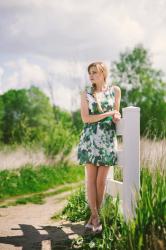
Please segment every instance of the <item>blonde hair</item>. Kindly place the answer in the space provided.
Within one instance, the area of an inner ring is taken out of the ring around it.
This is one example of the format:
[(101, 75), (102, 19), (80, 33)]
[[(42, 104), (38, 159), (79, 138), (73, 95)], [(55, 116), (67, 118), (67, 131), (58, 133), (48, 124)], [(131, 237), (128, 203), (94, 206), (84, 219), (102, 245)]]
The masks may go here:
[[(106, 65), (102, 62), (94, 62), (90, 64), (89, 64), (87, 69), (89, 74), (90, 72), (90, 68), (92, 67), (96, 67), (98, 72), (102, 72), (104, 77), (104, 81), (106, 84), (106, 80), (108, 76), (108, 71)], [(93, 83), (92, 86), (92, 94), (94, 97), (96, 101), (98, 109), (99, 112), (103, 112), (103, 110), (101, 106), (101, 104), (97, 98), (96, 93), (96, 87), (97, 87), (95, 83)]]

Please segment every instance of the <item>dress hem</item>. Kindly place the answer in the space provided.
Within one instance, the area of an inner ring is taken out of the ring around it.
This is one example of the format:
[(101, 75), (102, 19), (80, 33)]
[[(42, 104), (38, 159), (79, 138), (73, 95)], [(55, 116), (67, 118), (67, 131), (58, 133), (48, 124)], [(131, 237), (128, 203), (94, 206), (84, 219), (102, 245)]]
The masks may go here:
[(108, 165), (104, 164), (105, 163), (98, 165), (100, 164), (96, 164), (92, 162), (83, 162), (79, 163), (79, 165), (92, 164), (96, 166), (97, 167), (103, 166), (107, 167), (116, 166), (117, 164), (116, 163)]

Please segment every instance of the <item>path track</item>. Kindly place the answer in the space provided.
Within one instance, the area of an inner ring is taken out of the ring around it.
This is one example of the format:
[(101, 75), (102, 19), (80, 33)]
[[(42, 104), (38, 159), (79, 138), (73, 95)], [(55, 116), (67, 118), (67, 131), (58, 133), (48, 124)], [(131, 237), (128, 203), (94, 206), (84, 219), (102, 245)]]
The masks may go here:
[(5, 208), (0, 208), (0, 250), (29, 250), (33, 249), (35, 250), (42, 249), (40, 250), (65, 249), (70, 249), (68, 244), (70, 239), (72, 239), (78, 236), (83, 234), (84, 230), (83, 222), (81, 223), (71, 223), (63, 220), (57, 221), (50, 219), (54, 214), (60, 212), (67, 203), (67, 198), (71, 193), (71, 191), (45, 198), (45, 203), (41, 205), (31, 204), (24, 205), (12, 206)]

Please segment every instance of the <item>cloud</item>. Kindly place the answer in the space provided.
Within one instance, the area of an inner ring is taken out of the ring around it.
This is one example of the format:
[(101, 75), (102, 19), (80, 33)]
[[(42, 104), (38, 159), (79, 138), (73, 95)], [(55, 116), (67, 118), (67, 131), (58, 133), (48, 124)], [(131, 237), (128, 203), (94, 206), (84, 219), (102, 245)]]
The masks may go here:
[(12, 86), (19, 88), (25, 87), (33, 83), (39, 84), (45, 81), (46, 81), (47, 77), (45, 72), (41, 68), (40, 66), (33, 63), (29, 63), (26, 59), (18, 59), (18, 61), (9, 61), (3, 64), (5, 65), (6, 71), (12, 72), (9, 75), (9, 72), (6, 76), (5, 73), (3, 77), (4, 86), (1, 87), (4, 89), (6, 88), (6, 86), (10, 88)]
[[(4, 69), (0, 67), (0, 79), (1, 79), (4, 73)], [(1, 81), (1, 80), (0, 81)]]
[[(2, 67), (0, 67), (0, 86), (2, 83), (2, 77), (4, 73), (4, 71)], [(0, 88), (0, 94), (2, 94), (2, 90)]]
[[(4, 70), (1, 79), (1, 86), (3, 91), (9, 88), (14, 87), (30, 86), (33, 81), (37, 83), (48, 93), (48, 81), (53, 80), (53, 84), (57, 91), (66, 87), (66, 93), (71, 93), (69, 90), (81, 89), (88, 80), (86, 69), (90, 62), (99, 60), (106, 62), (109, 67), (112, 61), (117, 59), (120, 52), (124, 51), (127, 47), (130, 48), (141, 42), (151, 52), (154, 65), (166, 72), (166, 31), (165, 27), (166, 19), (166, 1), (162, 0), (139, 0), (141, 1), (128, 0), (124, 1), (120, 0), (91, 0), (87, 2), (79, 0), (64, 0), (58, 1), (46, 0), (7, 0), (0, 2), (0, 48), (1, 52), (0, 67)], [(68, 103), (70, 98), (66, 96), (66, 108), (70, 107)]]
[[(4, 52), (19, 53), (34, 53), (60, 59), (70, 60), (76, 58), (79, 60), (91, 60), (95, 57), (103, 57), (108, 60), (112, 56), (116, 56), (120, 49), (126, 46), (132, 46), (136, 43), (145, 41), (146, 37), (153, 36), (152, 26), (156, 27), (154, 32), (157, 32), (156, 28), (160, 25), (165, 17), (164, 5), (159, 4), (155, 4), (155, 0), (150, 2), (151, 7), (147, 8), (146, 1), (140, 1), (139, 6), (136, 1), (106, 1), (89, 1), (88, 4), (84, 2), (71, 0), (69, 1), (38, 1), (32, 0), (30, 1), (6, 1), (5, 4), (1, 4), (0, 12), (1, 14), (1, 30), (3, 39), (0, 42), (0, 46)], [(154, 15), (160, 12), (159, 16), (153, 19)]]
[(78, 94), (80, 89), (82, 88), (81, 85), (84, 82), (82, 78), (85, 73), (82, 66), (78, 63), (71, 61), (70, 62), (64, 61), (58, 61), (51, 59), (47, 59), (47, 63), (42, 66), (35, 64), (24, 58), (19, 58), (21, 59), (5, 62), (3, 66), (6, 69), (0, 68), (0, 75), (1, 83), (0, 85), (1, 93), (13, 88), (16, 89), (24, 88), (28, 88), (32, 85), (37, 86), (45, 92), (45, 94), (52, 98), (52, 93), (53, 91), (54, 100), (51, 100), (56, 104), (67, 110), (73, 110), (79, 108), (79, 98)]

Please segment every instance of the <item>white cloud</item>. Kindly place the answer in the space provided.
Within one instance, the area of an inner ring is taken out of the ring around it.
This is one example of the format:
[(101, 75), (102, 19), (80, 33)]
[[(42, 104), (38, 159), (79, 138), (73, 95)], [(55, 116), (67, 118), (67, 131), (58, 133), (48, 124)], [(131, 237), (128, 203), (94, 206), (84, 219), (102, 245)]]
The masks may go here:
[(0, 68), (0, 81), (1, 83), (1, 79), (4, 73), (4, 69), (1, 67)]
[[(166, 74), (166, 33), (165, 29), (166, 17), (166, 1), (162, 0), (140, 0), (139, 2), (135, 0), (92, 0), (88, 1), (62, 0), (60, 1), (46, 0), (7, 0), (0, 2), (0, 47), (1, 53), (0, 66), (4, 71), (1, 77), (2, 87), (3, 90), (16, 86), (17, 87), (28, 86), (33, 82), (37, 82), (47, 93), (47, 80), (54, 79), (54, 87), (62, 90), (61, 86), (66, 87), (67, 96), (72, 93), (67, 89), (78, 89), (88, 81), (86, 69), (89, 62), (100, 60), (106, 62), (108, 67), (112, 61), (117, 59), (120, 52), (124, 51), (128, 47), (130, 48), (141, 42), (153, 55), (152, 59), (155, 66), (161, 68)], [(70, 98), (66, 96), (66, 103), (69, 103)]]
[(2, 92), (1, 88), (2, 82), (2, 77), (4, 73), (4, 70), (1, 66), (0, 69), (0, 95)]
[[(81, 64), (70, 61), (71, 62), (62, 61), (58, 61), (51, 59), (47, 59), (47, 66), (43, 67), (33, 63), (24, 58), (13, 61), (8, 61), (3, 64), (8, 74), (4, 74), (4, 70), (0, 68), (0, 78), (2, 78), (1, 88), (1, 92), (5, 92), (9, 89), (14, 88), (18, 89), (21, 88), (29, 88), (32, 84), (37, 86), (42, 89), (45, 93), (47, 95), (51, 98), (51, 94), (50, 91), (53, 91), (54, 99), (54, 103), (62, 107), (67, 110), (74, 110), (74, 108), (78, 108), (79, 104), (79, 98), (78, 94), (80, 89), (83, 82), (82, 78), (85, 73), (83, 68)], [(50, 83), (51, 85), (51, 90), (50, 87)]]
[(17, 88), (25, 87), (33, 83), (37, 84), (41, 84), (42, 82), (46, 81), (47, 77), (46, 73), (42, 69), (39, 65), (32, 63), (28, 62), (27, 59), (19, 59), (16, 61), (9, 61), (5, 63), (4, 64), (6, 68), (7, 71), (11, 72), (10, 74), (4, 75), (3, 80), (4, 86), (5, 84), (4, 88), (8, 87), (10, 88), (14, 86)]
[(60, 86), (57, 87), (59, 88), (54, 89), (54, 94), (53, 92), (54, 98), (54, 103), (59, 106), (66, 110), (75, 110), (79, 108), (80, 106), (79, 98), (81, 98), (78, 95), (77, 90), (65, 87), (62, 85)]

